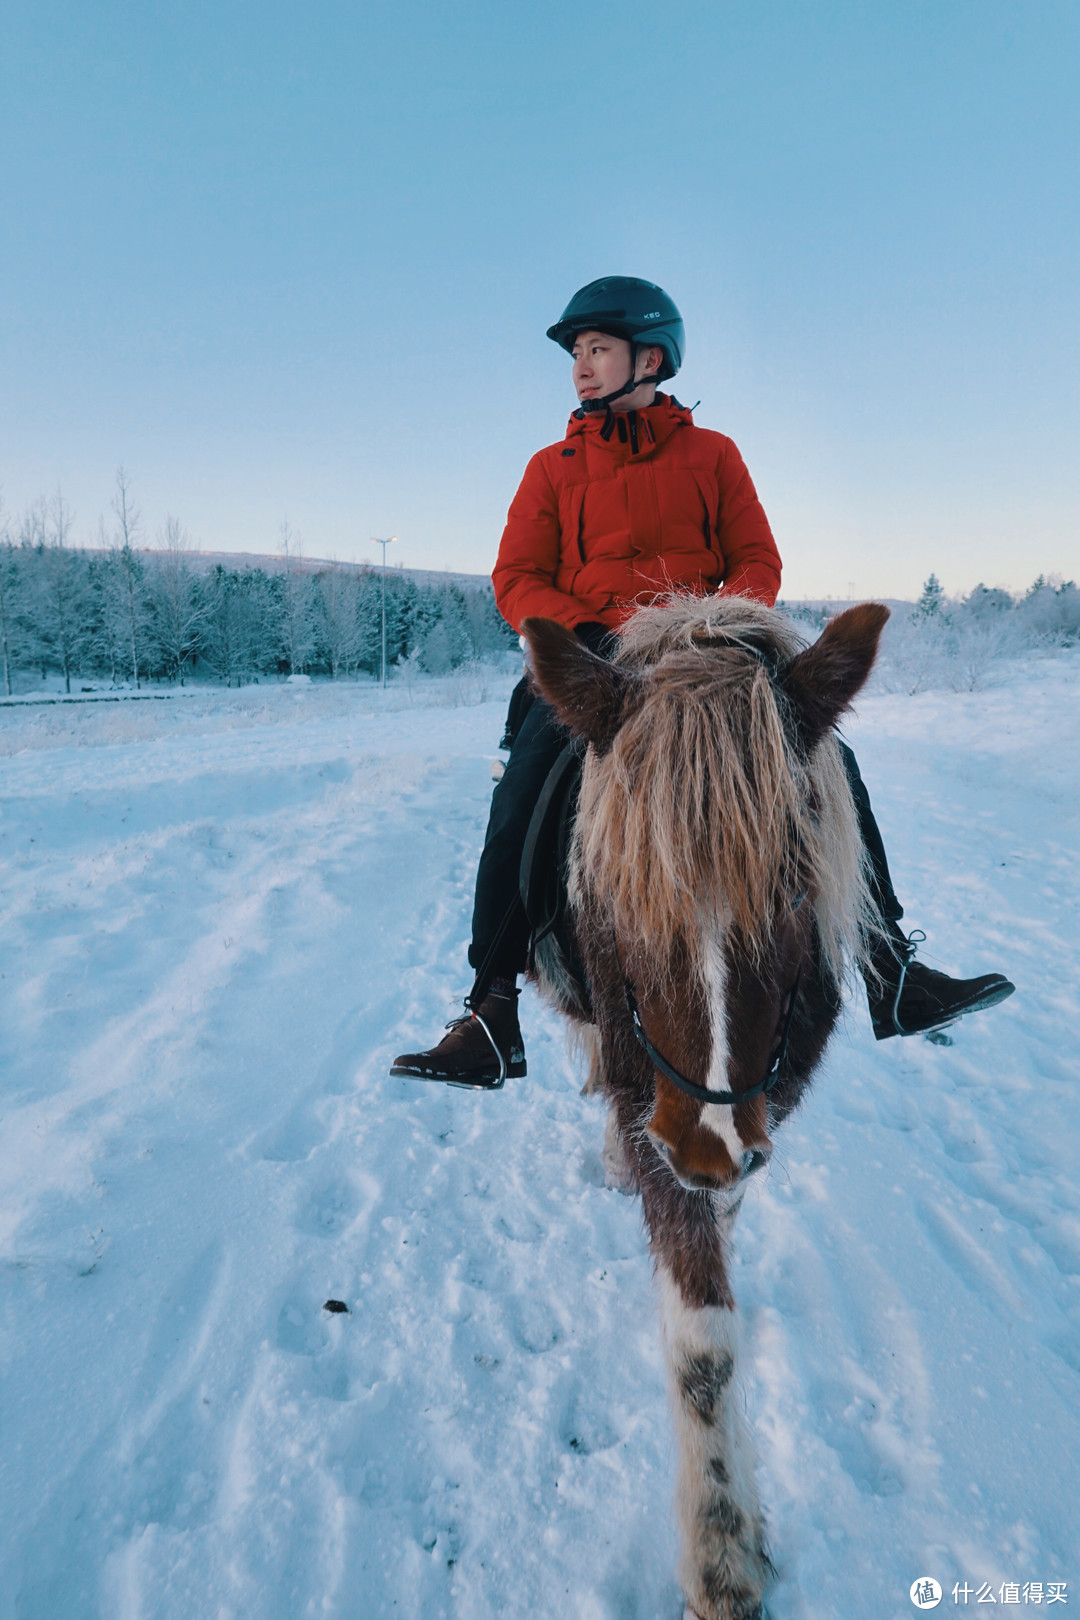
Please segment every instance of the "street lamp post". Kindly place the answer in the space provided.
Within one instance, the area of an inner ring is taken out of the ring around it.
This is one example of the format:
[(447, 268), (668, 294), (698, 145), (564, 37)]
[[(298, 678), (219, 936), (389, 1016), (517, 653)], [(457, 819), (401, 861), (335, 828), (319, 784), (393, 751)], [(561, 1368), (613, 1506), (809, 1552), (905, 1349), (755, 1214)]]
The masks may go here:
[(396, 535), (385, 539), (372, 537), (372, 543), (379, 544), (382, 548), (382, 576), (381, 609), (382, 651), (381, 660), (381, 685), (385, 690), (386, 682), (386, 661), (387, 645), (386, 612), (386, 547), (397, 540)]

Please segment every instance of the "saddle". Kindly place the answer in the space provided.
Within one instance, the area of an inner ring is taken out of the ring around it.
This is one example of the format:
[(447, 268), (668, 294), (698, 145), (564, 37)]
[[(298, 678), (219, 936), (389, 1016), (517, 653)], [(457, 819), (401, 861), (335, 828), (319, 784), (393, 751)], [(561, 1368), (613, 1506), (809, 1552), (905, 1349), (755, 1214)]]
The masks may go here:
[(587, 981), (570, 925), (568, 897), (569, 858), (582, 776), (582, 756), (576, 743), (568, 743), (552, 766), (533, 812), (523, 848), (519, 884), (520, 899), (530, 927), (529, 972), (535, 974), (539, 970), (560, 996), (576, 1003), (582, 1017), (592, 1017)]

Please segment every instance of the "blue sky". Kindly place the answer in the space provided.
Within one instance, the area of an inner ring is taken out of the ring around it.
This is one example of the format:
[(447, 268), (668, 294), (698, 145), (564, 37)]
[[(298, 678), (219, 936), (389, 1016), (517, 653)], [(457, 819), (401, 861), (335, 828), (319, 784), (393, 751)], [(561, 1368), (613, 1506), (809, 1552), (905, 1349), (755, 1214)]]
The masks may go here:
[(1073, 1), (905, 0), (816, 3), (437, 4), (93, 3), (9, 0), (0, 14), (0, 479), (10, 511), (61, 485), (76, 513), (76, 539), (91, 541), (119, 462), (131, 473), (150, 534), (172, 511), (205, 549), (274, 550), (283, 518), (301, 531), (308, 554), (378, 559), (369, 535), (398, 533), (400, 563), (487, 571), (527, 456), (560, 436), (573, 401), (566, 359), (543, 333), (578, 285), (609, 272), (661, 281), (685, 313), (689, 353), (675, 391), (742, 448), (785, 559), (785, 595), (914, 594), (932, 568), (953, 591), (984, 581), (1022, 587), (1040, 570), (1079, 573), (1077, 295), (1078, 11)]

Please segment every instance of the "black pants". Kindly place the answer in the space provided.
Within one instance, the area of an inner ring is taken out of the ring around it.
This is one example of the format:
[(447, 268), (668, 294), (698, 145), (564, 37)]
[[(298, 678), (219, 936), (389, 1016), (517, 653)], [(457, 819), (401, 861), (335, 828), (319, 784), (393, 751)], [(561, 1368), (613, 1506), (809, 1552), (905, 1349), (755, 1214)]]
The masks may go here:
[[(537, 698), (521, 721), (503, 777), (494, 789), (486, 837), (478, 868), (469, 959), (473, 969), (481, 969), (519, 885), (520, 863), (530, 819), (550, 769), (570, 737), (549, 705)], [(861, 832), (870, 860), (872, 893), (885, 919), (899, 920), (904, 911), (893, 889), (883, 842), (855, 756), (847, 744), (840, 745), (854, 800)], [(529, 928), (520, 906), (506, 929), (486, 975), (511, 977), (525, 969)]]

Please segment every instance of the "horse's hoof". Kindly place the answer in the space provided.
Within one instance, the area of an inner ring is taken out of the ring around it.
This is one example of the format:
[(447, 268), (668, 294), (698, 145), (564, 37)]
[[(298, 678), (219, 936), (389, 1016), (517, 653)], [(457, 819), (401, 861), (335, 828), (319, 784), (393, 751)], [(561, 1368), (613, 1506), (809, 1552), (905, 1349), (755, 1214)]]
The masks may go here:
[(604, 1186), (606, 1190), (613, 1190), (629, 1197), (635, 1196), (639, 1190), (636, 1179), (628, 1174), (621, 1173), (619, 1169), (611, 1167), (605, 1160), (604, 1168), (605, 1172)]

